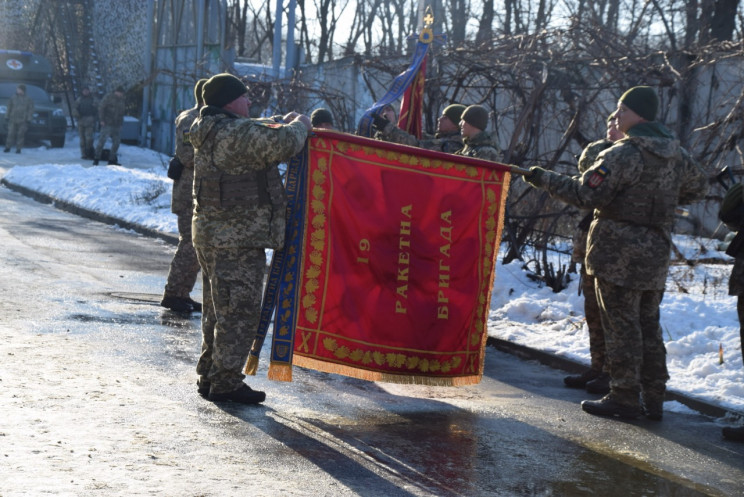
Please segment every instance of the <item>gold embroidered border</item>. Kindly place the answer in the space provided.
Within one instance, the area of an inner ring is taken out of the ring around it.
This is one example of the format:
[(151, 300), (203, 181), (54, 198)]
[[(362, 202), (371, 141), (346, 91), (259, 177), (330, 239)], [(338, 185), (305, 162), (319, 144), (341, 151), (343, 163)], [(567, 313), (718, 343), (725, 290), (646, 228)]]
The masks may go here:
[[(485, 176), (497, 177), (498, 173), (451, 162), (365, 146), (338, 140), (336, 147), (341, 153), (360, 152), (386, 160), (429, 169), (455, 170), (466, 174), (469, 178), (476, 178), (481, 172), (485, 191), (485, 243), (481, 240), (483, 250), (475, 322), (471, 327), (470, 346), (479, 348), (480, 365), (475, 364), (476, 356), (468, 354), (470, 360), (464, 365), (462, 357), (454, 356), (444, 361), (433, 360), (406, 354), (359, 348), (352, 349), (341, 345), (333, 338), (328, 337), (321, 340), (322, 346), (340, 360), (351, 360), (363, 366), (373, 364), (426, 373), (439, 372), (446, 373), (463, 366), (478, 378), (483, 366), (486, 330), (484, 323), (492, 289), (492, 273), (497, 253), (494, 249), (500, 239), (503, 213), (510, 176), (503, 171), (503, 181), (488, 184)], [(320, 157), (310, 177), (308, 225), (309, 245), (305, 250), (310, 250), (306, 267), (304, 286), (301, 290), (301, 304), (305, 318), (310, 323), (318, 325), (320, 313), (320, 300), (316, 295), (321, 286), (319, 281), (324, 263), (323, 255), (326, 249), (326, 232), (327, 214), (326, 205), (328, 173), (328, 161), (326, 157)], [(314, 364), (323, 360), (297, 355), (293, 362), (300, 366), (312, 360)], [(319, 140), (319, 148), (329, 152), (329, 143), (325, 140)], [(282, 301), (282, 308), (287, 310), (292, 303), (287, 299)], [(309, 352), (307, 335), (300, 346)], [(278, 333), (289, 333), (283, 325)], [(501, 188), (501, 195), (496, 192), (496, 188)], [(325, 370), (314, 365), (314, 369)]]

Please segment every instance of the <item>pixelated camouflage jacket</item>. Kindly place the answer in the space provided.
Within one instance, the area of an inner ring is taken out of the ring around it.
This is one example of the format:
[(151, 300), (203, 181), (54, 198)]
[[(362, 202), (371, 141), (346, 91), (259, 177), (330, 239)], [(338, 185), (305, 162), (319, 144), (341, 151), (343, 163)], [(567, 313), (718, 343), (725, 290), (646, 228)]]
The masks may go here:
[(694, 159), (680, 147), (679, 143), (663, 125), (656, 123), (642, 123), (630, 129), (627, 137), (600, 153), (592, 165), (579, 177), (569, 177), (549, 171), (544, 172), (535, 186), (546, 189), (553, 197), (583, 209), (595, 209), (588, 236), (586, 262), (588, 273), (616, 285), (639, 290), (664, 290), (671, 251), (671, 231), (674, 223), (676, 206), (701, 200), (707, 192), (708, 185), (704, 171)]
[(121, 127), (123, 123), (123, 119), (125, 112), (125, 100), (123, 97), (119, 97), (113, 92), (104, 96), (98, 108), (99, 116), (99, 120), (104, 123), (105, 126), (117, 127)]
[[(583, 263), (585, 259), (589, 222), (583, 223), (588, 215), (590, 220), (593, 209), (585, 209), (580, 211), (581, 220), (573, 237), (573, 241), (572, 261), (579, 263)], [(606, 139), (602, 139), (591, 143), (585, 147), (580, 156), (578, 162), (578, 171), (582, 175), (588, 168), (592, 166), (600, 152), (608, 148), (613, 145), (612, 141)]]
[(218, 108), (207, 106), (201, 109), (199, 116), (191, 127), (190, 140), (195, 149), (193, 195), (195, 205), (192, 223), (194, 247), (233, 248), (241, 247), (254, 248), (280, 248), (284, 241), (286, 199), (277, 164), (288, 160), (302, 150), (308, 133), (306, 128), (299, 120), (286, 125), (240, 117)]
[(461, 135), (458, 131), (447, 133), (436, 133), (434, 137), (430, 137), (419, 139), (396, 126), (392, 123), (388, 123), (382, 131), (377, 134), (375, 138), (399, 144), (414, 146), (430, 150), (434, 150), (453, 154), (463, 147), (463, 143)]
[(182, 215), (191, 214), (193, 207), (192, 195), (194, 171), (194, 148), (190, 141), (190, 129), (193, 123), (199, 114), (199, 108), (193, 107), (182, 112), (176, 117), (175, 122), (176, 129), (175, 134), (175, 155), (184, 166), (180, 178), (174, 181), (172, 194), (171, 211), (176, 214)]
[(472, 157), (497, 162), (502, 161), (501, 154), (498, 148), (493, 142), (489, 134), (484, 131), (482, 131), (477, 134), (469, 138), (467, 137), (463, 138), (464, 147), (454, 153), (457, 155)]
[(22, 95), (14, 94), (8, 102), (6, 119), (12, 123), (30, 122), (32, 120), (35, 106), (33, 100), (26, 95)]

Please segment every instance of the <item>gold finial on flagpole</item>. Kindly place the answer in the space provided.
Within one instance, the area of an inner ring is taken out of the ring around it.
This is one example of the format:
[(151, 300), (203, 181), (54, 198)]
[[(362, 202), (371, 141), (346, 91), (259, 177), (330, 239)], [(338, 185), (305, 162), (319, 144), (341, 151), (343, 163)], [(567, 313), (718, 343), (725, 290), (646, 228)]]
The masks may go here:
[(434, 18), (431, 6), (427, 6), (425, 12), (423, 19), (423, 27), (419, 36), (419, 41), (422, 43), (429, 44), (434, 40), (434, 36), (432, 28)]

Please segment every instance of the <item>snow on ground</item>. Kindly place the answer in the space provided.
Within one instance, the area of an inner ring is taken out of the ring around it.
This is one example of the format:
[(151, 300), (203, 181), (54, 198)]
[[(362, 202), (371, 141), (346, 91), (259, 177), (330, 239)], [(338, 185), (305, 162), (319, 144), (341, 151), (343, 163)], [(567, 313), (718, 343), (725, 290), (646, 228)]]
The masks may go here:
[[(681, 262), (672, 266), (662, 307), (662, 322), (668, 355), (667, 360), (671, 378), (668, 385), (670, 389), (737, 412), (744, 413), (744, 369), (736, 309), (736, 299), (727, 295), (727, 285), (731, 259), (718, 250), (718, 240), (675, 236), (675, 243), (687, 259), (708, 261), (691, 266)], [(44, 147), (25, 149), (22, 154), (3, 154), (0, 158), (0, 171), (9, 182), (82, 207), (165, 232), (177, 233), (176, 218), (170, 211), (170, 181), (166, 176), (167, 157), (151, 150), (122, 145), (118, 156), (123, 166), (92, 166), (90, 161), (80, 161), (76, 137), (68, 137), (67, 149), (48, 149)], [(578, 295), (578, 278), (574, 278), (566, 289), (559, 293), (530, 279), (523, 263), (516, 261), (506, 265), (498, 262), (487, 332), (492, 336), (589, 364), (588, 334), (584, 323), (583, 296)], [(556, 262), (566, 265), (569, 256), (556, 254)], [(675, 402), (666, 402), (666, 409), (675, 409)], [(719, 357), (719, 350), (723, 350), (723, 363)], [(725, 263), (713, 264), (712, 259)]]

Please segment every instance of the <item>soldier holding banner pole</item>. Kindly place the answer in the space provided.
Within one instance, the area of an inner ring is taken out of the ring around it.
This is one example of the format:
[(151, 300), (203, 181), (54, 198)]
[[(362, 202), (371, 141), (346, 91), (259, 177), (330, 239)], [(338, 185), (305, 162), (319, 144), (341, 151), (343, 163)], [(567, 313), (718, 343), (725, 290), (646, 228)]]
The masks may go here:
[(374, 137), (386, 141), (440, 151), (447, 153), (455, 153), (463, 147), (463, 143), (459, 128), (459, 124), (462, 114), (466, 107), (460, 104), (451, 104), (444, 109), (437, 122), (437, 130), (433, 137), (420, 139), (402, 130), (381, 113), (373, 115), (373, 123), (378, 132)]
[(589, 230), (586, 261), (587, 272), (594, 276), (605, 336), (606, 364), (611, 377), (609, 394), (597, 401), (582, 401), (582, 409), (590, 414), (636, 418), (643, 414), (650, 420), (661, 420), (668, 372), (659, 309), (663, 297), (670, 259), (672, 230), (677, 205), (694, 202), (703, 198), (708, 188), (706, 175), (696, 161), (684, 151), (668, 129), (656, 120), (659, 103), (658, 95), (652, 87), (641, 86), (630, 89), (619, 98), (616, 112), (618, 129), (627, 136), (600, 154), (597, 159), (580, 177), (571, 177), (533, 166), (524, 179), (533, 186), (547, 191), (552, 196), (577, 207), (594, 209), (594, 216)]
[(202, 353), (197, 364), (198, 392), (212, 401), (229, 401), (244, 404), (255, 404), (265, 401), (265, 393), (252, 390), (244, 381), (243, 370), (258, 327), (266, 262), (265, 248), (279, 249), (284, 245), (286, 210), (286, 197), (278, 169), (278, 163), (289, 159), (302, 150), (312, 124), (307, 116), (285, 117), (285, 124), (249, 118), (250, 102), (246, 85), (235, 76), (223, 73), (211, 77), (204, 85), (202, 93), (205, 105), (191, 128), (190, 138), (195, 150), (193, 196), (195, 203), (193, 217), (193, 241), (203, 273)]

